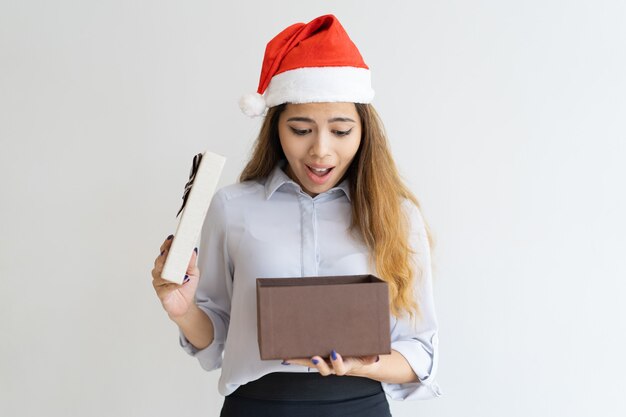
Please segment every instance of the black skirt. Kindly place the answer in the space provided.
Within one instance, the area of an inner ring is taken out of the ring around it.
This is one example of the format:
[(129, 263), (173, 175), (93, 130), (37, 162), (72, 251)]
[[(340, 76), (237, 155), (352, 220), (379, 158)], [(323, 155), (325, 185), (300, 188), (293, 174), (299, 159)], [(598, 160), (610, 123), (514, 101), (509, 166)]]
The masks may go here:
[(346, 416), (365, 417), (391, 417), (388, 402), (380, 382), (367, 378), (335, 375), (323, 376), (316, 372), (310, 373), (295, 373), (280, 372), (269, 374), (241, 386), (225, 398), (220, 417), (342, 417)]

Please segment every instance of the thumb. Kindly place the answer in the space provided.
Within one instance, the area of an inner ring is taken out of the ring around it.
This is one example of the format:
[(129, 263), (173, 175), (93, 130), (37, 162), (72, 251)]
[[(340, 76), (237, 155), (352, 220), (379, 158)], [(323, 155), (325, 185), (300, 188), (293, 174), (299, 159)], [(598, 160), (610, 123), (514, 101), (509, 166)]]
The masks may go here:
[(197, 269), (196, 265), (197, 263), (198, 248), (196, 247), (192, 253), (189, 264), (188, 265), (187, 272), (188, 274), (192, 274), (196, 275), (194, 273)]

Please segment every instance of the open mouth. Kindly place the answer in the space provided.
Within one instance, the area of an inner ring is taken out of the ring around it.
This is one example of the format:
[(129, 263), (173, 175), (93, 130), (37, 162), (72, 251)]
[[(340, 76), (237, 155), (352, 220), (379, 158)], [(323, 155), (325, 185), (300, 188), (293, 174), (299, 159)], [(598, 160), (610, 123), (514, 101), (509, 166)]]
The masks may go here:
[(334, 167), (328, 168), (321, 168), (323, 169), (318, 168), (314, 168), (307, 165), (307, 169), (308, 167), (310, 171), (311, 172), (315, 175), (322, 177), (330, 172)]
[(307, 169), (307, 173), (310, 179), (314, 182), (318, 184), (323, 184), (329, 177), (334, 168), (335, 167), (318, 168), (314, 168), (310, 166), (306, 165)]

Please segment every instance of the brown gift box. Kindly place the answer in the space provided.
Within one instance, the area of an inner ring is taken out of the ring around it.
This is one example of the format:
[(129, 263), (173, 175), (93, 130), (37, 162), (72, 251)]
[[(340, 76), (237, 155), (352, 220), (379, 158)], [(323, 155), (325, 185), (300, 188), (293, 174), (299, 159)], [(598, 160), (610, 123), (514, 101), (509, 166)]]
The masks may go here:
[(361, 356), (391, 353), (390, 336), (390, 317), (388, 287), (387, 283), (372, 275), (351, 275), (345, 276), (285, 278), (257, 278), (257, 313), (258, 343), (262, 360), (299, 358), (317, 355), (328, 357), (333, 348), (343, 356)]

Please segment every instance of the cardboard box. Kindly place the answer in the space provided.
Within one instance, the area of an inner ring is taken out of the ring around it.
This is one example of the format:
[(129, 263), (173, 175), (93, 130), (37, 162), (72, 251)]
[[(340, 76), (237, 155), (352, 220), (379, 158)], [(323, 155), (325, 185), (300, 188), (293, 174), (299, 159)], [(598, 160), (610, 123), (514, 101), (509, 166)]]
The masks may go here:
[(284, 278), (257, 278), (257, 320), (259, 349), (262, 360), (312, 357), (316, 354), (327, 358), (333, 348), (343, 356), (361, 356), (391, 353), (390, 336), (390, 317), (388, 283), (372, 275), (352, 275), (346, 276)]

